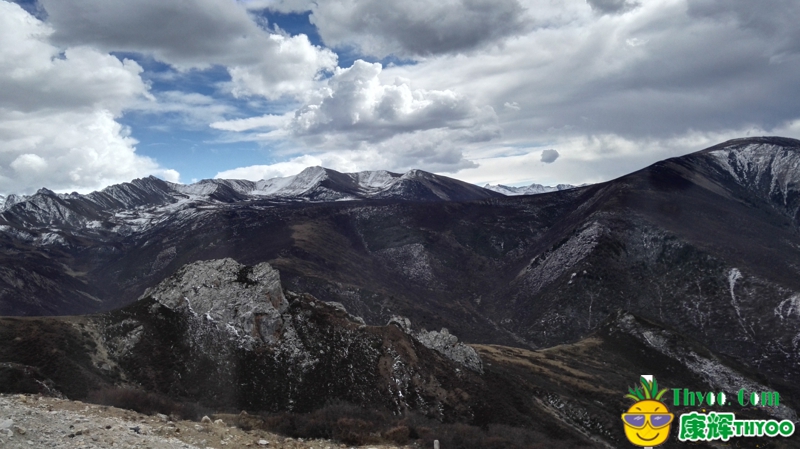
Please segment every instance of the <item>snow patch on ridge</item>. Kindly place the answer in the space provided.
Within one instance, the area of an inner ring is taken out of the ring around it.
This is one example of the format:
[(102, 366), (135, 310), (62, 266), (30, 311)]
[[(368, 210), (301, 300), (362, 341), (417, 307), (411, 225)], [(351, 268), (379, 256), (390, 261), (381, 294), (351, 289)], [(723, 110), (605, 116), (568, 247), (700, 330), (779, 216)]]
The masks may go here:
[(736, 313), (738, 321), (747, 336), (752, 337), (754, 335), (754, 331), (751, 326), (746, 325), (739, 306), (739, 302), (736, 297), (735, 290), (736, 282), (740, 279), (742, 279), (742, 273), (736, 268), (732, 268), (728, 274), (728, 279), (731, 298), (731, 303)]
[(762, 195), (769, 201), (784, 206), (793, 218), (800, 208), (798, 200), (800, 193), (800, 153), (795, 149), (768, 143), (753, 143), (748, 145), (734, 146), (708, 152), (717, 165), (726, 172), (741, 185)]
[(493, 185), (487, 184), (483, 186), (484, 189), (491, 190), (507, 196), (532, 195), (552, 192), (573, 189), (579, 187), (586, 186), (587, 184), (576, 186), (568, 184), (559, 184), (555, 186), (546, 186), (534, 183), (528, 186), (515, 187), (502, 185), (503, 184)]
[(800, 294), (796, 294), (782, 301), (779, 305), (774, 308), (774, 314), (782, 321), (791, 317), (794, 315), (800, 318)]
[(527, 266), (518, 273), (517, 278), (521, 279), (526, 289), (530, 290), (529, 294), (533, 294), (551, 283), (590, 254), (599, 242), (601, 237), (609, 231), (606, 227), (596, 221), (589, 224), (563, 244), (533, 258)]
[(398, 179), (400, 175), (383, 170), (376, 171), (363, 171), (361, 172), (348, 174), (361, 188), (368, 191), (377, 190), (384, 190), (390, 188)]

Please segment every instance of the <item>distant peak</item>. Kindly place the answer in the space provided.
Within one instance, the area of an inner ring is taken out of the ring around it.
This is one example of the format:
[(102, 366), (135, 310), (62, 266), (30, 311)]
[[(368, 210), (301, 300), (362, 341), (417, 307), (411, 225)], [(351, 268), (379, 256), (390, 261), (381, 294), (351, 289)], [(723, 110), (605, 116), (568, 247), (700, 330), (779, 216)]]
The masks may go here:
[(320, 166), (310, 166), (301, 171), (300, 174), (317, 174), (326, 173), (333, 170)]
[(41, 195), (53, 196), (57, 196), (54, 192), (48, 189), (43, 187), (44, 188), (40, 188), (36, 193), (36, 194)]
[(754, 145), (768, 145), (789, 148), (800, 148), (800, 140), (790, 138), (775, 136), (761, 136), (757, 137), (749, 137), (732, 139), (722, 143), (713, 146), (704, 150), (700, 151), (700, 153), (704, 153), (722, 150), (735, 150)]
[(404, 174), (403, 177), (408, 178), (428, 178), (432, 176), (433, 176), (433, 174), (429, 172), (423, 170), (417, 169), (411, 169)]

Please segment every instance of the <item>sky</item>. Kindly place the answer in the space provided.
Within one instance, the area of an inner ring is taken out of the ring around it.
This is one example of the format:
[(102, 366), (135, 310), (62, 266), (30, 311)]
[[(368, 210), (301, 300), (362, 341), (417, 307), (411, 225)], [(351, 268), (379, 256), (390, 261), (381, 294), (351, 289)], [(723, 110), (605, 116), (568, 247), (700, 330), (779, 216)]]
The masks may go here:
[(403, 0), (0, 0), (0, 193), (31, 193), (44, 186), (58, 192), (87, 192), (150, 174), (172, 182), (190, 183), (209, 178), (262, 179), (296, 174), (306, 167), (319, 165), (344, 172), (382, 169), (397, 172), (420, 169), (478, 184), (591, 183), (613, 179), (661, 160), (699, 150), (732, 138), (769, 134), (800, 138), (800, 3), (795, 0)]

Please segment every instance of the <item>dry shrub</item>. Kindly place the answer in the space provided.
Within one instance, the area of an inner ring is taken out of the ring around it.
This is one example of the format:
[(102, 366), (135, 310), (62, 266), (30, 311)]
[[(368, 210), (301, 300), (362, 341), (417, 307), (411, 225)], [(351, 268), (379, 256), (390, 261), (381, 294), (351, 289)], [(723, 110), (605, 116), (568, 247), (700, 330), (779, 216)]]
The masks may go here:
[(360, 445), (373, 443), (377, 443), (376, 438), (371, 434), (372, 424), (361, 419), (345, 418), (339, 418), (336, 423), (336, 430), (334, 438), (348, 445)]
[(243, 430), (248, 431), (255, 429), (271, 428), (274, 426), (269, 426), (265, 425), (265, 420), (259, 416), (249, 415), (247, 412), (243, 411), (238, 415), (237, 415), (234, 421), (235, 425)]
[(408, 443), (410, 436), (410, 429), (406, 426), (402, 425), (391, 428), (384, 433), (384, 438), (392, 442), (397, 444), (404, 445)]
[(89, 393), (87, 398), (88, 402), (125, 409), (132, 410), (140, 413), (152, 415), (158, 413), (174, 416), (184, 419), (196, 420), (202, 413), (199, 406), (195, 404), (177, 402), (165, 396), (131, 388), (105, 387)]
[(433, 447), (433, 440), (439, 440), (442, 448), (453, 449), (555, 449), (570, 447), (580, 447), (580, 443), (572, 439), (559, 440), (532, 429), (493, 424), (484, 428), (462, 423), (444, 423), (413, 412), (398, 416), (386, 411), (365, 408), (341, 402), (334, 402), (310, 413), (302, 414), (287, 412), (264, 415), (248, 423), (251, 428), (260, 428), (296, 438), (317, 438), (332, 439), (351, 446), (384, 443), (404, 445), (414, 442), (421, 447)]
[(414, 427), (410, 428), (410, 437), (415, 439), (419, 439), (425, 441), (432, 441), (435, 439), (436, 433), (432, 428), (424, 426)]

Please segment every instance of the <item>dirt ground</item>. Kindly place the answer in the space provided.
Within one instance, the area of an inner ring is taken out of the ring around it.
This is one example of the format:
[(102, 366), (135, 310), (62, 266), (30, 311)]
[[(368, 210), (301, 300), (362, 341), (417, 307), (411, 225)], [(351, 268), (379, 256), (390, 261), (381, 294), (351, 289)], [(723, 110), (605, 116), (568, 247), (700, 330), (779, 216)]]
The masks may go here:
[[(9, 449), (54, 448), (184, 449), (229, 448), (334, 449), (350, 447), (330, 440), (308, 440), (287, 438), (261, 430), (246, 431), (226, 424), (221, 420), (205, 419), (201, 422), (185, 421), (173, 421), (165, 415), (150, 416), (123, 409), (35, 395), (0, 395), (0, 447)], [(399, 446), (369, 445), (362, 448), (387, 449), (398, 449)]]

